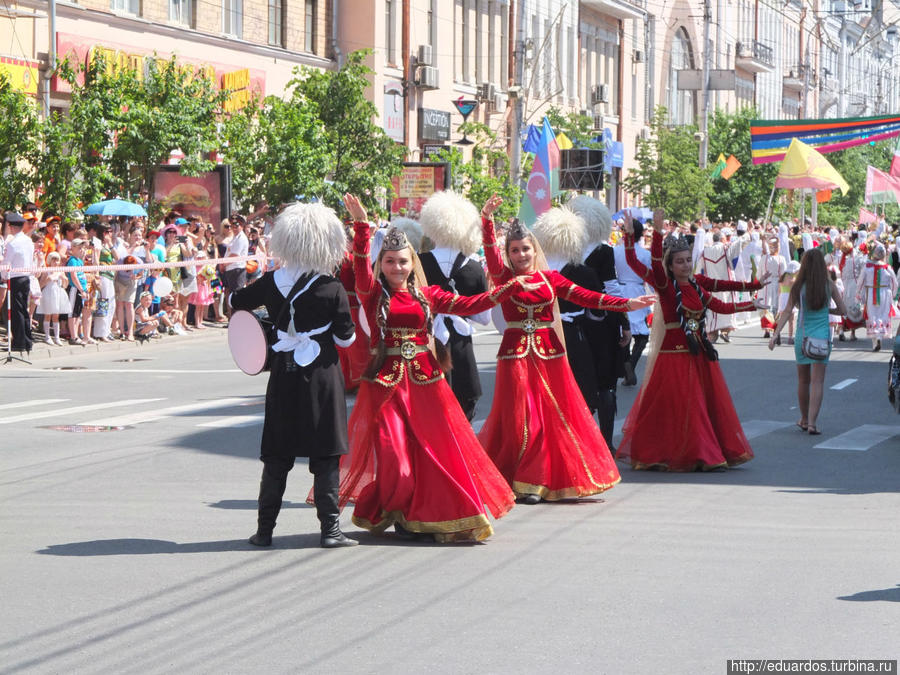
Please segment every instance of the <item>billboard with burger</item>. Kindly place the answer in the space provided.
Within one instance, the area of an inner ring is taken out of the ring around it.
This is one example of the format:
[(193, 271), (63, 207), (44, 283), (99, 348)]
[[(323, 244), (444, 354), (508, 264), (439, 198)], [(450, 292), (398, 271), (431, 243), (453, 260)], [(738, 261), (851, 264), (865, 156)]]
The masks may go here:
[(178, 166), (164, 166), (158, 167), (154, 183), (154, 201), (165, 211), (174, 211), (184, 217), (198, 216), (205, 222), (218, 226), (221, 219), (231, 212), (231, 198), (230, 167), (221, 165), (210, 172), (194, 176), (181, 176)]

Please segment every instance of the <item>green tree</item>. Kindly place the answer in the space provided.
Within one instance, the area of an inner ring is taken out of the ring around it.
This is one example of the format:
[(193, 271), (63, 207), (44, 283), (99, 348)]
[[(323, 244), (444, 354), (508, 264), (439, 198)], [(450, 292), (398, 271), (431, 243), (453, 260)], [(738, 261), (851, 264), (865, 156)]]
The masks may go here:
[(592, 116), (582, 114), (578, 112), (565, 112), (554, 106), (549, 108), (546, 115), (552, 127), (557, 134), (564, 133), (575, 146), (594, 149), (602, 148), (602, 142), (598, 141), (600, 133), (594, 128), (594, 121)]
[(261, 106), (237, 118), (233, 116), (224, 125), (224, 152), (226, 160), (232, 166), (238, 200), (246, 206), (265, 199), (272, 206), (300, 198), (318, 197), (331, 206), (338, 206), (344, 193), (349, 192), (359, 195), (370, 209), (378, 208), (378, 199), (391, 191), (391, 177), (397, 174), (406, 152), (404, 147), (394, 142), (376, 123), (377, 109), (365, 96), (372, 71), (363, 63), (368, 51), (359, 51), (349, 54), (343, 67), (336, 71), (322, 71), (306, 68), (296, 69), (283, 97), (268, 96)]
[(37, 107), (33, 99), (13, 88), (5, 74), (0, 71), (0, 210), (12, 209), (27, 200), (35, 185), (36, 178), (34, 169), (39, 147), (39, 124)]
[(758, 117), (758, 111), (751, 106), (730, 114), (718, 108), (710, 119), (708, 166), (713, 168), (720, 153), (727, 157), (733, 154), (742, 165), (728, 181), (720, 177), (711, 178), (713, 188), (709, 196), (709, 211), (712, 218), (726, 220), (732, 220), (764, 217), (770, 195), (779, 167), (777, 163), (753, 165), (751, 156), (750, 121)]
[(623, 182), (624, 187), (631, 195), (642, 195), (646, 204), (654, 208), (664, 208), (668, 217), (679, 221), (696, 219), (707, 205), (711, 187), (709, 175), (698, 167), (698, 147), (694, 135), (696, 127), (690, 125), (674, 127), (667, 126), (667, 110), (663, 107), (657, 107), (652, 118), (649, 139), (638, 139), (636, 156), (637, 168), (631, 170)]
[(43, 155), (38, 168), (45, 207), (68, 216), (81, 204), (87, 204), (107, 196), (128, 196), (142, 188), (148, 189), (152, 197), (155, 168), (168, 159), (174, 149), (185, 154), (180, 166), (183, 174), (194, 174), (209, 170), (215, 165), (207, 159), (207, 153), (217, 147), (217, 116), (228, 91), (217, 91), (212, 80), (174, 62), (149, 60), (146, 73), (140, 74), (126, 67), (108, 68), (101, 56), (87, 69), (64, 61), (58, 66), (57, 75), (71, 85), (71, 104), (65, 114), (53, 113), (42, 124)]
[[(890, 164), (894, 145), (894, 141), (882, 141), (874, 144), (865, 144), (825, 155), (826, 158), (848, 183), (850, 188), (847, 194), (843, 195), (837, 190), (833, 191), (832, 200), (818, 205), (818, 221), (821, 226), (844, 228), (851, 221), (856, 222), (859, 216), (859, 210), (864, 204), (867, 167), (871, 165), (882, 170), (887, 171)], [(871, 210), (873, 206), (865, 206)]]
[(505, 146), (499, 144), (496, 134), (485, 124), (474, 122), (468, 122), (460, 127), (460, 131), (474, 139), (471, 156), (467, 161), (458, 147), (451, 147), (442, 151), (438, 157), (439, 161), (446, 161), (451, 164), (452, 188), (466, 197), (479, 208), (483, 205), (492, 194), (496, 193), (504, 199), (503, 203), (496, 213), (499, 221), (515, 216), (518, 212), (522, 191), (520, 187), (510, 182), (510, 162)]

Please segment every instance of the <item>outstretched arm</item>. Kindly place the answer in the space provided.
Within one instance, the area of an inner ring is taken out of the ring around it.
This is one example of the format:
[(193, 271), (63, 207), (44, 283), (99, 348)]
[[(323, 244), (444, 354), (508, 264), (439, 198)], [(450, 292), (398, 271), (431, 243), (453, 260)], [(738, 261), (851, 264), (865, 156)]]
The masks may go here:
[(715, 279), (699, 274), (694, 276), (699, 285), (706, 290), (714, 292), (724, 291), (725, 292), (733, 292), (752, 291), (761, 289), (768, 277), (755, 281), (739, 281)]
[(356, 294), (362, 298), (370, 295), (375, 285), (375, 281), (369, 257), (370, 243), (370, 226), (367, 220), (367, 213), (358, 198), (347, 193), (344, 197), (344, 203), (354, 223), (354, 237), (352, 250), (353, 260), (353, 266)]
[(487, 200), (481, 212), (484, 253), (488, 270), (493, 282), (498, 286), (513, 276), (512, 272), (506, 266), (503, 262), (502, 257), (496, 245), (496, 236), (493, 219), (493, 214), (502, 202), (502, 198), (495, 194)]
[(491, 291), (471, 296), (462, 296), (444, 290), (437, 286), (428, 287), (427, 294), (433, 312), (440, 314), (451, 314), (463, 316), (469, 316), (489, 309), (503, 301), (522, 288), (519, 278), (512, 278)]
[(656, 297), (652, 295), (635, 298), (626, 298), (604, 294), (581, 287), (566, 278), (558, 272), (552, 271), (545, 273), (557, 294), (561, 298), (583, 307), (609, 311), (626, 312), (652, 305)]
[(663, 210), (656, 210), (654, 214), (654, 230), (651, 247), (651, 269), (647, 268), (637, 257), (634, 248), (633, 226), (630, 213), (625, 214), (625, 248), (626, 260), (631, 268), (647, 283), (657, 289), (665, 288), (668, 284), (668, 278), (662, 264), (663, 245)]

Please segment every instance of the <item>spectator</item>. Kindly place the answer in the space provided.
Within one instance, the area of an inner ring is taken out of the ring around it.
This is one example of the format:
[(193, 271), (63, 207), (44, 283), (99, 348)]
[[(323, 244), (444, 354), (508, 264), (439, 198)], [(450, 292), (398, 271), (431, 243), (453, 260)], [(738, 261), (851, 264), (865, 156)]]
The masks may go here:
[[(63, 287), (66, 275), (62, 272), (44, 272), (40, 279), (42, 290), (41, 298), (37, 309), (43, 316), (43, 326), (45, 337), (45, 342), (49, 345), (56, 345), (61, 346), (59, 316), (67, 314), (70, 310), (68, 298)], [(59, 253), (54, 250), (47, 254), (46, 263), (47, 267), (57, 267), (61, 265), (61, 258)]]
[[(3, 275), (9, 282), (10, 326), (12, 335), (7, 337), (11, 340), (11, 350), (31, 352), (33, 344), (31, 324), (29, 312), (30, 274), (26, 272), (8, 272)], [(14, 268), (27, 268), (32, 266), (34, 259), (34, 245), (30, 236), (34, 227), (35, 217), (33, 212), (23, 215), (9, 211), (5, 218), (8, 230), (12, 236), (6, 244), (2, 262)]]
[[(248, 255), (249, 249), (249, 242), (244, 230), (246, 223), (244, 217), (238, 214), (232, 214), (230, 221), (232, 238), (225, 251), (224, 257), (240, 257)], [(226, 297), (230, 294), (244, 287), (247, 281), (246, 262), (232, 262), (225, 265), (224, 279), (225, 293)], [(231, 311), (230, 307), (226, 307), (229, 317)]]
[[(75, 270), (66, 274), (69, 288), (69, 304), (71, 308), (68, 319), (69, 341), (71, 345), (82, 345), (86, 343), (80, 338), (81, 320), (84, 309), (84, 299), (88, 291), (87, 278), (83, 272)], [(85, 241), (77, 237), (71, 243), (69, 250), (69, 257), (66, 264), (67, 267), (80, 267), (84, 265), (84, 259)]]

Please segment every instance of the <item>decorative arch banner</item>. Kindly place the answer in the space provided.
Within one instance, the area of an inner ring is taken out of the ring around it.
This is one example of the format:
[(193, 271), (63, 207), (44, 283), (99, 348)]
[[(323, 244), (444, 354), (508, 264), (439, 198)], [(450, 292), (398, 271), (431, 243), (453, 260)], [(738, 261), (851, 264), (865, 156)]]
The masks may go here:
[(900, 136), (900, 115), (882, 115), (884, 116), (827, 119), (773, 120), (754, 120), (750, 122), (752, 160), (754, 165), (782, 161), (794, 137), (821, 153), (825, 154), (872, 142), (884, 140)]

